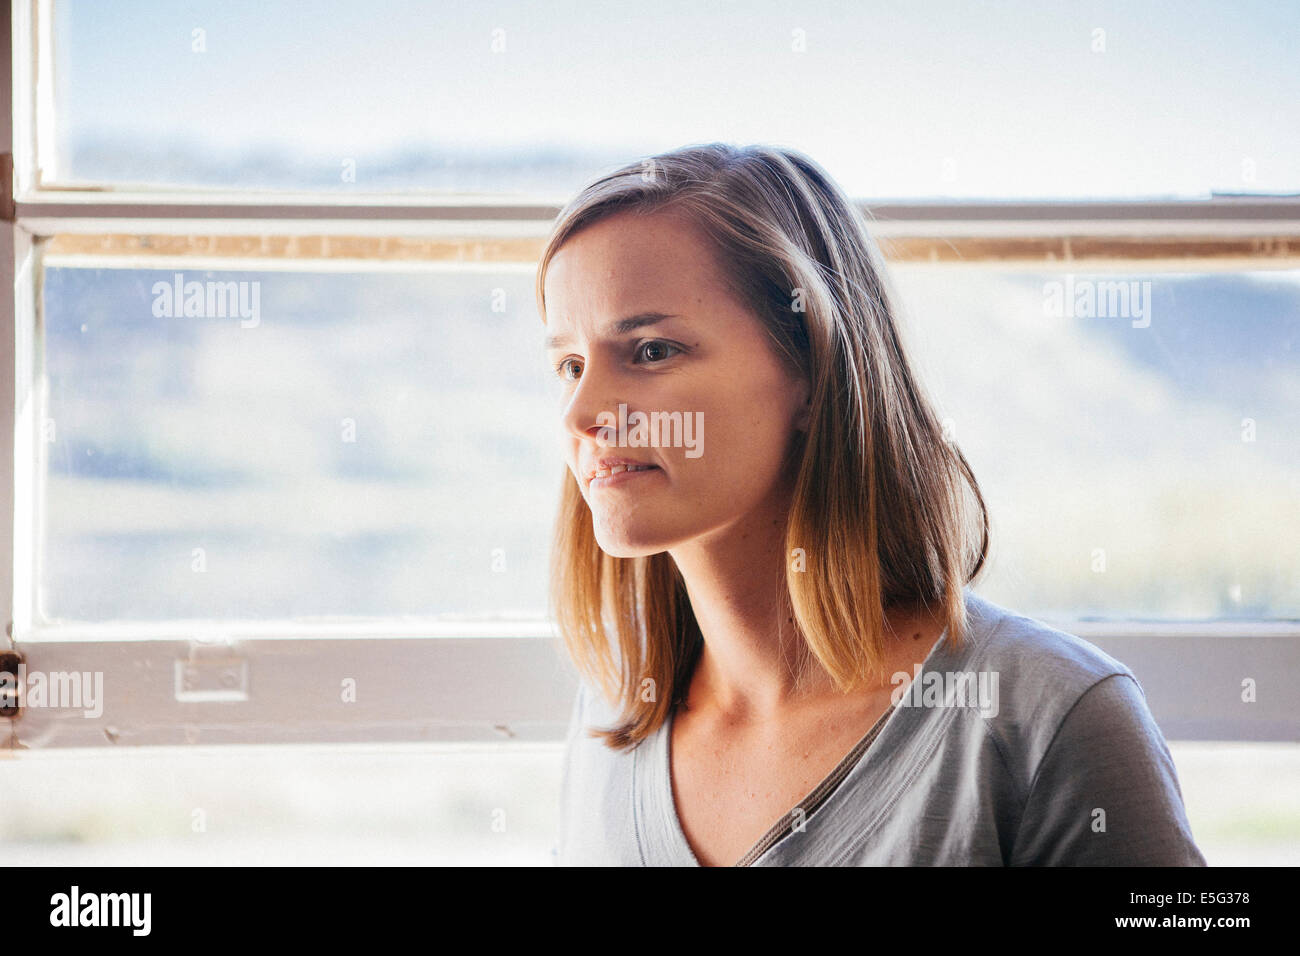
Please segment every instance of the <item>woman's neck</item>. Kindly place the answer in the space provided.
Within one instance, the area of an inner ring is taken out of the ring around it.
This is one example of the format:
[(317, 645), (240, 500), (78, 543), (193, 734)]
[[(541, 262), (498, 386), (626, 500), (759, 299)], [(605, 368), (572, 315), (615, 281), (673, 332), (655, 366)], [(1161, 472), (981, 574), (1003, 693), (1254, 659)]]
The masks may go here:
[[(785, 517), (781, 509), (752, 511), (742, 522), (696, 538), (670, 552), (682, 576), (703, 641), (684, 699), (688, 708), (707, 710), (739, 723), (760, 724), (777, 721), (799, 706), (843, 697), (828, 674), (807, 649), (789, 602), (786, 580)], [(886, 662), (917, 656), (910, 637), (935, 636), (941, 628), (934, 615), (909, 608), (893, 608), (885, 610), (884, 621), (888, 642), (884, 649)], [(803, 677), (799, 674), (801, 657), (805, 662)]]
[(703, 641), (686, 700), (688, 707), (706, 705), (746, 721), (772, 718), (800, 700), (832, 689), (829, 675), (812, 659), (803, 682), (798, 681), (799, 658), (807, 655), (789, 603), (786, 584), (785, 509), (779, 501), (770, 507), (754, 509), (738, 523), (695, 538), (670, 552), (682, 576)]

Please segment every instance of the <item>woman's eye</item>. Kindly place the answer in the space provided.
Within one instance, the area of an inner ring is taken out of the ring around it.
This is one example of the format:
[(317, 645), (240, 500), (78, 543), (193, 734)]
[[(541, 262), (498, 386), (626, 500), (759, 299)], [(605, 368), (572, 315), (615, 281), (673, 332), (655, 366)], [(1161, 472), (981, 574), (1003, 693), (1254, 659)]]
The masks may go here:
[(644, 343), (638, 347), (638, 355), (646, 355), (648, 349), (658, 354), (659, 358), (651, 357), (648, 359), (652, 363), (662, 361), (669, 357), (671, 352), (682, 351), (668, 342), (657, 340), (653, 340)]
[(560, 377), (567, 380), (572, 380), (570, 376), (566, 374), (566, 370), (576, 361), (570, 358), (566, 358), (556, 365), (555, 370)]
[[(661, 340), (652, 340), (639, 344), (636, 349), (636, 355), (638, 359), (645, 358), (638, 364), (655, 364), (666, 360), (676, 353), (685, 351), (680, 347)], [(555, 373), (562, 379), (568, 381), (574, 381), (581, 375), (582, 361), (571, 357), (564, 359), (555, 365)], [(576, 366), (577, 372), (572, 371)]]

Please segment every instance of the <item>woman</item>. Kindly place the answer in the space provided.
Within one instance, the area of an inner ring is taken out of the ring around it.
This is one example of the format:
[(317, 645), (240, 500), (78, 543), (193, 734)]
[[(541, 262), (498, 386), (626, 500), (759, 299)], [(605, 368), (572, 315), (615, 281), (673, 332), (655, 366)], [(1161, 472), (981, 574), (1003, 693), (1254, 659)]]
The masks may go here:
[(661, 865), (1087, 864), (1205, 865), (1189, 830), (1172, 759), (1130, 670), (1088, 643), (987, 602), (969, 590), (988, 551), (988, 518), (975, 476), (943, 430), (904, 353), (880, 257), (860, 214), (818, 165), (793, 150), (711, 144), (660, 155), (597, 179), (561, 211), (538, 266), (537, 292), (550, 362), (560, 383), (567, 467), (553, 555), (552, 610), (581, 679), (566, 748), (558, 860), (564, 864)]

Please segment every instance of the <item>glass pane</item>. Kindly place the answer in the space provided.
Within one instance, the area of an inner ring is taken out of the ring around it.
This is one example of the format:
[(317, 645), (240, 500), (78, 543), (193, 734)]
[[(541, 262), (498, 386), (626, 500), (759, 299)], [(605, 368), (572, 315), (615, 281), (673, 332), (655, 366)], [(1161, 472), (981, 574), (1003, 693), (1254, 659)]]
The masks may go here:
[(45, 271), (43, 295), (48, 392), (44, 447), (47, 466), (41, 606), (51, 620), (97, 621), (190, 618), (258, 619), (342, 615), (455, 615), (541, 618), (545, 610), (546, 558), (562, 469), (532, 287), (533, 267), (348, 273), (321, 271), (221, 271), (60, 266), (55, 259)]
[(1300, 6), (1263, 0), (1236, 4), (964, 2), (850, 4), (834, 0), (707, 5), (689, 0), (601, 5), (323, 0), (309, 7), (244, 0), (141, 0), (128, 4), (57, 0), (54, 21), (55, 139), (41, 150), (47, 182), (331, 191), (342, 194), (422, 190), (507, 193), (559, 199), (606, 166), (688, 143), (717, 140), (784, 143), (806, 151), (859, 197), (1065, 198), (1199, 196), (1218, 191), (1300, 192), (1300, 72), (1293, 67)]
[[(228, 316), (155, 317), (159, 298), (174, 297), (176, 271), (52, 264), (43, 291), (48, 376), (47, 481), (41, 594), (44, 613), (56, 620), (436, 615), (541, 617), (545, 611), (546, 563), (563, 464), (528, 267), (512, 270), (337, 273), (324, 271), (182, 272), (184, 280), (258, 291), (258, 322)], [(1300, 508), (1300, 273), (1096, 274), (895, 264), (893, 268), (915, 359), (981, 483), (992, 517), (992, 561), (980, 585), (991, 598), (1041, 617), (1300, 618)]]
[(991, 512), (993, 559), (983, 588), (989, 597), (1037, 616), (1061, 618), (1300, 618), (1300, 272), (1198, 274), (1038, 272), (906, 265), (892, 270), (911, 319), (914, 353), (980, 483)]

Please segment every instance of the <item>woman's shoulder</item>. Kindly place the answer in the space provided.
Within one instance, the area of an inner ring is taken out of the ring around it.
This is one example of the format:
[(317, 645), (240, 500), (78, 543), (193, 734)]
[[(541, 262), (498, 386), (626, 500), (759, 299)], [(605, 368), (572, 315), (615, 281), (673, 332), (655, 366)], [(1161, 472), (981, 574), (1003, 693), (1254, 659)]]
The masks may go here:
[(992, 703), (979, 711), (986, 731), (998, 742), (1004, 755), (1020, 755), (1031, 767), (1044, 755), (1068, 717), (1087, 698), (1102, 708), (1090, 707), (1089, 714), (1131, 724), (1136, 720), (1153, 729), (1141, 684), (1127, 666), (1088, 641), (1035, 618), (1009, 609), (967, 590), (968, 642), (958, 649), (952, 649), (933, 665), (938, 670), (950, 669), (973, 674), (971, 684), (993, 694)]
[(584, 679), (578, 678), (564, 751), (556, 861), (563, 865), (634, 865), (641, 860), (633, 807), (635, 749), (628, 751), (612, 749), (601, 739), (591, 735), (591, 730), (615, 727), (618, 715), (598, 690)]
[(967, 608), (979, 624), (971, 629), (972, 641), (958, 656), (997, 690), (992, 717), (972, 716), (965, 726), (975, 740), (993, 740), (1000, 763), (1014, 783), (1020, 815), (1009, 861), (1018, 864), (1059, 865), (1206, 865), (1191, 835), (1173, 761), (1136, 677), (1128, 667), (1088, 641), (975, 596)]
[(967, 643), (944, 656), (946, 661), (999, 675), (999, 684), (1004, 691), (1010, 691), (1040, 714), (1051, 702), (1076, 699), (1099, 682), (1111, 676), (1123, 676), (1136, 682), (1135, 676), (1127, 666), (1092, 643), (1038, 619), (1006, 608), (967, 589), (966, 604), (969, 623)]
[(573, 697), (565, 743), (568, 759), (586, 773), (626, 773), (637, 751), (648, 746), (654, 735), (632, 748), (612, 748), (595, 732), (613, 729), (623, 723), (620, 709), (594, 684), (580, 677)]
[(584, 677), (579, 676), (569, 723), (570, 735), (575, 733), (584, 738), (588, 729), (607, 729), (614, 726), (619, 722), (620, 714), (616, 706), (605, 697), (604, 693)]

